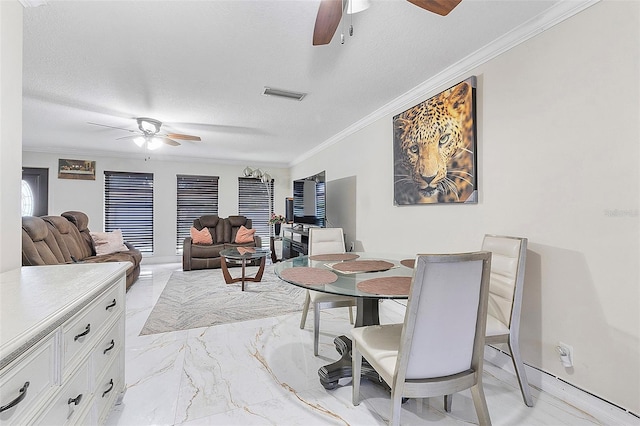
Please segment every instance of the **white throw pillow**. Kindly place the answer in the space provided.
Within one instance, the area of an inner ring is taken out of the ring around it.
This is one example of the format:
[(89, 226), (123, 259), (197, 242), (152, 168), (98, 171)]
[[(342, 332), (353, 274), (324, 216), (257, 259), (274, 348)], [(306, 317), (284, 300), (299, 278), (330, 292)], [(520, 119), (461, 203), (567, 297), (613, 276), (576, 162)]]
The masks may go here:
[(124, 243), (121, 229), (117, 229), (111, 232), (92, 232), (90, 233), (94, 243), (97, 255), (102, 255), (129, 250), (127, 246)]

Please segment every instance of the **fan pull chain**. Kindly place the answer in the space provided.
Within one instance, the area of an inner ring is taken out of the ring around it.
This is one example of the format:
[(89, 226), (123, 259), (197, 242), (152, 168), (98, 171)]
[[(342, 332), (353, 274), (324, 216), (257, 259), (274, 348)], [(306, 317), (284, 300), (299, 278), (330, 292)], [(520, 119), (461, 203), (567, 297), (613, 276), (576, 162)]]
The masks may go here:
[(353, 9), (352, 0), (349, 0), (349, 7), (351, 12), (349, 15), (350, 21), (349, 34), (352, 38), (354, 32), (353, 27)]
[[(345, 40), (344, 34), (345, 20), (343, 19), (341, 19), (341, 33), (340, 38), (341, 40), (341, 44), (344, 44)], [(341, 14), (341, 17), (344, 18), (345, 7), (343, 6)]]

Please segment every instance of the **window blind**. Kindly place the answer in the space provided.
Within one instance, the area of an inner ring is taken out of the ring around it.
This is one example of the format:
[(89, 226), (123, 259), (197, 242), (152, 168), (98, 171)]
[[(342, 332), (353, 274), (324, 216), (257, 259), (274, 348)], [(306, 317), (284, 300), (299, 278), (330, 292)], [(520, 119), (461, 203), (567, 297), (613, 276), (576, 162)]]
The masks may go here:
[(239, 188), (238, 201), (239, 199), (238, 213), (252, 220), (252, 227), (256, 230), (256, 234), (261, 237), (263, 247), (269, 248), (270, 226), (269, 221), (270, 217), (273, 212), (273, 196), (274, 180), (264, 184), (260, 179), (239, 177)]
[(177, 175), (177, 214), (176, 249), (179, 254), (183, 249), (184, 239), (190, 235), (190, 229), (195, 219), (203, 215), (218, 215), (218, 176)]
[(143, 253), (153, 253), (153, 173), (138, 173), (105, 171), (105, 189), (104, 193), (105, 201), (105, 231), (109, 232), (121, 228), (124, 239)]

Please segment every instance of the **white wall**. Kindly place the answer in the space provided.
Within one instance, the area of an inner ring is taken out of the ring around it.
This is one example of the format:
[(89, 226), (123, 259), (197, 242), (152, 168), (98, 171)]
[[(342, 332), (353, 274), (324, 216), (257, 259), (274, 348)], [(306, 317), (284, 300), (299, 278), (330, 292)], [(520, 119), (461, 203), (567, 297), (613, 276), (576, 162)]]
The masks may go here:
[[(49, 169), (49, 215), (58, 215), (67, 210), (77, 210), (85, 212), (89, 217), (89, 229), (102, 232), (104, 225), (104, 171), (150, 172), (154, 174), (154, 255), (145, 258), (145, 262), (171, 262), (179, 260), (175, 252), (176, 224), (176, 174), (206, 175), (219, 176), (219, 191), (218, 212), (221, 217), (238, 214), (238, 179), (246, 165), (237, 165), (197, 162), (184, 162), (156, 160), (145, 161), (141, 152), (140, 158), (122, 158), (98, 156), (89, 154), (77, 158), (78, 154), (58, 154), (30, 152), (24, 151), (23, 160), (23, 167), (40, 167)], [(96, 160), (96, 181), (57, 179), (58, 158), (89, 160)], [(289, 173), (287, 169), (260, 167), (275, 179), (274, 198), (274, 212), (284, 215), (285, 198), (291, 194)]]
[[(303, 176), (321, 168), (326, 169), (328, 181), (357, 175), (355, 212), (357, 248), (370, 251), (412, 253), (465, 251), (479, 249), (484, 233), (525, 236), (529, 241), (521, 335), (525, 361), (635, 413), (640, 413), (640, 345), (639, 210), (640, 110), (640, 3), (605, 0), (475, 69), (470, 75), (478, 75), (478, 154), (480, 199), (478, 205), (393, 206), (392, 113), (292, 168), (292, 178)], [(574, 369), (563, 369), (554, 348), (561, 341), (574, 346)], [(445, 88), (440, 87), (425, 95), (425, 99)], [(461, 74), (455, 83), (469, 76)], [(395, 114), (414, 105), (406, 105)]]
[(16, 243), (21, 241), (21, 194), (20, 190), (21, 172), (22, 116), (22, 5), (17, 1), (0, 1), (0, 167), (3, 171), (0, 175), (0, 193), (2, 197), (0, 204), (0, 272), (21, 267), (21, 256), (20, 251), (16, 249)]

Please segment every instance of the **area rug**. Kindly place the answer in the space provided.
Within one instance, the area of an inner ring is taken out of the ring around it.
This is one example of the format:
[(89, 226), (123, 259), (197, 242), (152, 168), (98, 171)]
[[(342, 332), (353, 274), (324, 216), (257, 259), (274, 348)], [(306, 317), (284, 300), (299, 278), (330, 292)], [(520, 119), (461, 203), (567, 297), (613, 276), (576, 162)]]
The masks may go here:
[[(241, 283), (226, 284), (220, 269), (214, 269), (191, 271), (174, 271), (158, 300), (139, 335), (144, 335), (190, 329), (277, 316), (302, 310), (305, 297), (305, 290), (282, 281), (273, 272), (273, 265), (267, 265), (261, 282), (245, 282), (245, 292), (241, 291)], [(240, 276), (241, 268), (231, 268), (231, 276)], [(248, 267), (246, 276), (252, 276), (258, 267)]]

